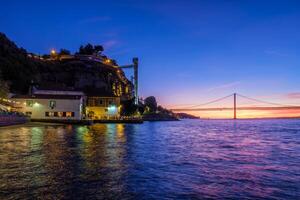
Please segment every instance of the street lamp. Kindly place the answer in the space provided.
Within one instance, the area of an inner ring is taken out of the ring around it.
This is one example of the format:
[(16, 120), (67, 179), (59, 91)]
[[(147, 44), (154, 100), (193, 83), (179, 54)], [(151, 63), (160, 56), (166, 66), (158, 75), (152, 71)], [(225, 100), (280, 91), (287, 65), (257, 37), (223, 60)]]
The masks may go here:
[(51, 55), (55, 55), (56, 53), (55, 49), (52, 49), (51, 51)]

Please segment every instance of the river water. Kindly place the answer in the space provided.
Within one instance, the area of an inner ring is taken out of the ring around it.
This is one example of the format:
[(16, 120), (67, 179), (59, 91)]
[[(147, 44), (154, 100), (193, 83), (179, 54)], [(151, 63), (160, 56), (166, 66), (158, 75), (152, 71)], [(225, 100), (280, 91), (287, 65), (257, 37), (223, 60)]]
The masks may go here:
[(54, 125), (33, 123), (20, 126), (15, 126), (0, 128), (0, 199), (300, 199), (300, 120), (184, 120), (177, 122), (147, 122), (143, 124), (101, 124), (90, 126)]

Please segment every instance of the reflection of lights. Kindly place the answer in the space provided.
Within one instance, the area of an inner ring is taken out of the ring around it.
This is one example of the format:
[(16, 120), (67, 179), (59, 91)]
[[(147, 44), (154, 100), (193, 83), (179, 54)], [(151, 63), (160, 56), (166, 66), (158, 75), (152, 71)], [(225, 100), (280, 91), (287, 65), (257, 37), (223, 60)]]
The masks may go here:
[(77, 130), (78, 133), (83, 134), (87, 132), (88, 132), (88, 128), (85, 126), (80, 126), (82, 127), (78, 127)]
[(126, 138), (124, 136), (124, 124), (117, 124), (117, 135), (118, 139), (121, 139), (125, 140)]

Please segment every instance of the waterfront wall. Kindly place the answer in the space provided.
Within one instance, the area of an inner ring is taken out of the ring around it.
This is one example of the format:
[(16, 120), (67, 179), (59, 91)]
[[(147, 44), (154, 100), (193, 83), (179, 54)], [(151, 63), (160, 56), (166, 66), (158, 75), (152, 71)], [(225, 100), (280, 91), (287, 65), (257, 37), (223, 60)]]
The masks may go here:
[(13, 125), (22, 124), (28, 122), (29, 120), (28, 118), (24, 116), (10, 115), (0, 115), (0, 127), (3, 126)]

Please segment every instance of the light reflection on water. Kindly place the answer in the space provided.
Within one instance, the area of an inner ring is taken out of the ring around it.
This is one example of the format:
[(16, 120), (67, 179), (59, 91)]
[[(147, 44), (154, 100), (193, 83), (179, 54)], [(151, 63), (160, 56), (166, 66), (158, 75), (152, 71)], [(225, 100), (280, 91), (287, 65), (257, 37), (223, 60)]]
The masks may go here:
[(220, 198), (241, 199), (239, 198), (262, 199), (268, 198), (275, 199), (300, 199), (300, 120), (239, 120), (235, 122), (230, 120), (187, 120), (178, 122), (167, 122), (145, 123), (141, 125), (103, 124), (87, 126), (31, 124), (23, 126), (0, 128), (0, 199), (30, 199), (34, 198), (51, 199), (148, 199), (189, 199)]

